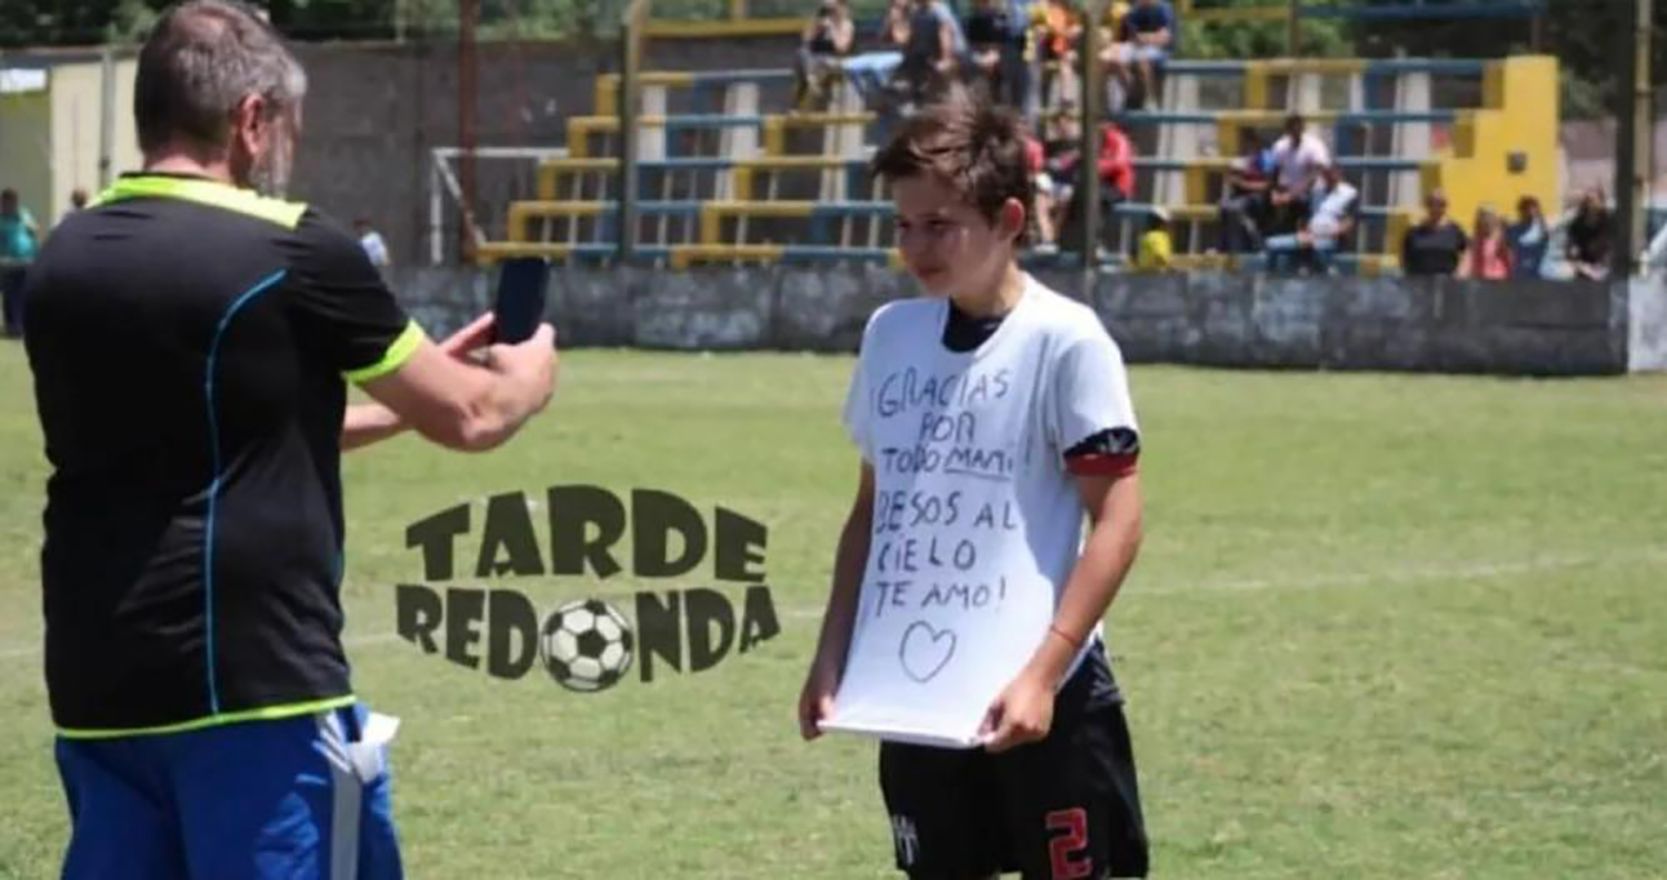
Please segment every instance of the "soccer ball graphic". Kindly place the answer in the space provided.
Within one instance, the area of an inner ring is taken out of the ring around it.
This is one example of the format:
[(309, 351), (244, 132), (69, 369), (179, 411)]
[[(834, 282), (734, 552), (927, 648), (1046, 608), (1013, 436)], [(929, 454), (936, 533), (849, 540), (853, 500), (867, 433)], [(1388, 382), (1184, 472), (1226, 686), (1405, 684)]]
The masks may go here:
[(570, 690), (588, 693), (604, 690), (619, 682), (631, 665), (634, 643), (631, 627), (620, 613), (603, 601), (592, 599), (567, 603), (559, 607), (547, 617), (542, 628), (540, 648), (547, 669), (556, 682)]

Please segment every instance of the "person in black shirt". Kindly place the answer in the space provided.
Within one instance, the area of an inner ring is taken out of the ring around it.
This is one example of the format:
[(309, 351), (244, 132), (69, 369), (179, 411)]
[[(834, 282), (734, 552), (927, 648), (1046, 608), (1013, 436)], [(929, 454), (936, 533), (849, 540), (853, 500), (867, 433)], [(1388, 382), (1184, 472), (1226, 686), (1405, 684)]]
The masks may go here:
[[(94, 205), (67, 218), (51, 236), (27, 282), (27, 348), (50, 471), (41, 559), (46, 627), (46, 679), (73, 828), (62, 875), (68, 878), (218, 878), (337, 875), (356, 865), (362, 878), (400, 876), (382, 743), (390, 726), (357, 703), (340, 637), (344, 525), (339, 455), (413, 427), (429, 440), (458, 449), (491, 449), (546, 404), (555, 379), (553, 337), (547, 325), (524, 345), (485, 347), (481, 365), (462, 357), (490, 340), (490, 318), (437, 346), (407, 317), (351, 235), (319, 211), (274, 197), (285, 189), (299, 129), (305, 74), (260, 15), (233, 0), (192, 0), (162, 15), (139, 55), (134, 107), (145, 170), (121, 177)], [(346, 381), (355, 382), (378, 403), (347, 407)]]
[(1470, 245), (1464, 230), (1447, 217), (1447, 201), (1443, 192), (1436, 190), (1427, 195), (1425, 203), (1427, 214), (1422, 221), (1408, 230), (1402, 242), (1401, 259), (1404, 274), (1408, 276), (1452, 276), (1458, 269), (1461, 258)]
[(1608, 277), (1612, 257), (1614, 224), (1612, 213), (1605, 207), (1603, 192), (1597, 188), (1583, 194), (1580, 202), (1567, 227), (1567, 256), (1574, 269), (1576, 277), (1589, 280), (1602, 280)]
[(971, 72), (975, 83), (982, 84), (987, 98), (993, 102), (1001, 101), (1007, 90), (1003, 80), (1005, 46), (1010, 40), (1009, 11), (997, 0), (975, 0), (974, 8), (967, 18), (964, 29), (970, 57)]
[(795, 71), (795, 107), (803, 111), (826, 105), (830, 82), (839, 74), (842, 59), (851, 53), (855, 36), (854, 24), (846, 0), (822, 0), (814, 17), (804, 28)]

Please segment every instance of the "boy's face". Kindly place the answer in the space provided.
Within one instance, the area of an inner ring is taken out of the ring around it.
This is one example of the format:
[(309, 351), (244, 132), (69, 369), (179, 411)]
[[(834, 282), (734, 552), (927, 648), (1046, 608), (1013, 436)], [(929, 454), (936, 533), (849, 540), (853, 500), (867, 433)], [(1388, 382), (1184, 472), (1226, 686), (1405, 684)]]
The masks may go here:
[(1014, 239), (1024, 223), (1024, 209), (1014, 200), (1009, 200), (993, 223), (960, 196), (956, 190), (935, 175), (921, 174), (893, 181), (892, 192), (897, 211), (897, 241), (906, 267), (931, 295), (976, 294), (999, 283), (1013, 255)]

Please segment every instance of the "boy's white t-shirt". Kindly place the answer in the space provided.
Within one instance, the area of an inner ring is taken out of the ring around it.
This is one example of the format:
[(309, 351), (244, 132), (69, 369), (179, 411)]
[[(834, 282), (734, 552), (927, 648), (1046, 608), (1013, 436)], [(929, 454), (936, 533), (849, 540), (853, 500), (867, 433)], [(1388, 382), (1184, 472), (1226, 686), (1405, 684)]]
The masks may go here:
[(1093, 311), (1027, 277), (1024, 294), (993, 335), (973, 351), (956, 354), (941, 344), (949, 303), (941, 298), (894, 301), (870, 318), (844, 410), (844, 423), (876, 475), (874, 526), (847, 663), (828, 728), (870, 732), (885, 738), (948, 745), (972, 745), (989, 704), (1024, 667), (1044, 638), (1080, 550), (1085, 512), (1063, 453), (1085, 440), (1110, 429), (1137, 430), (1121, 353)]

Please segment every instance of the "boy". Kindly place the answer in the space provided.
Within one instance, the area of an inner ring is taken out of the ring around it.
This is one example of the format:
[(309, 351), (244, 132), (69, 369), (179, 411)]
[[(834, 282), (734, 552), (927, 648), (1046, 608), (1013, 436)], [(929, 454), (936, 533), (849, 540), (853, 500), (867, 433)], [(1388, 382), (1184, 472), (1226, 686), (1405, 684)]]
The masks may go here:
[[(931, 108), (910, 119), (874, 160), (874, 171), (891, 182), (903, 261), (930, 296), (891, 303), (876, 312), (867, 328), (843, 418), (863, 456), (856, 496), (841, 536), (819, 645), (799, 702), (801, 733), (809, 740), (850, 698), (865, 664), (896, 658), (893, 644), (877, 640), (875, 610), (890, 540), (935, 533), (898, 516), (899, 499), (951, 498), (965, 528), (977, 510), (1002, 510), (1003, 527), (975, 530), (978, 557), (1000, 560), (1006, 586), (998, 613), (962, 621), (961, 647), (916, 681), (923, 690), (976, 687), (975, 710), (985, 707), (979, 748), (945, 748), (885, 739), (880, 748), (880, 782), (894, 833), (897, 866), (915, 880), (969, 880), (1017, 870), (1028, 880), (1145, 876), (1147, 849), (1127, 728), (1100, 634), (1100, 620), (1133, 562), (1140, 540), (1139, 441), (1119, 351), (1092, 310), (1048, 289), (1016, 268), (1032, 195), (1020, 130), (1009, 114), (957, 101)], [(922, 425), (957, 423), (954, 440), (978, 447), (933, 446)], [(995, 684), (957, 676), (968, 665), (1001, 672)], [(1082, 541), (1084, 511), (1094, 526)]]

